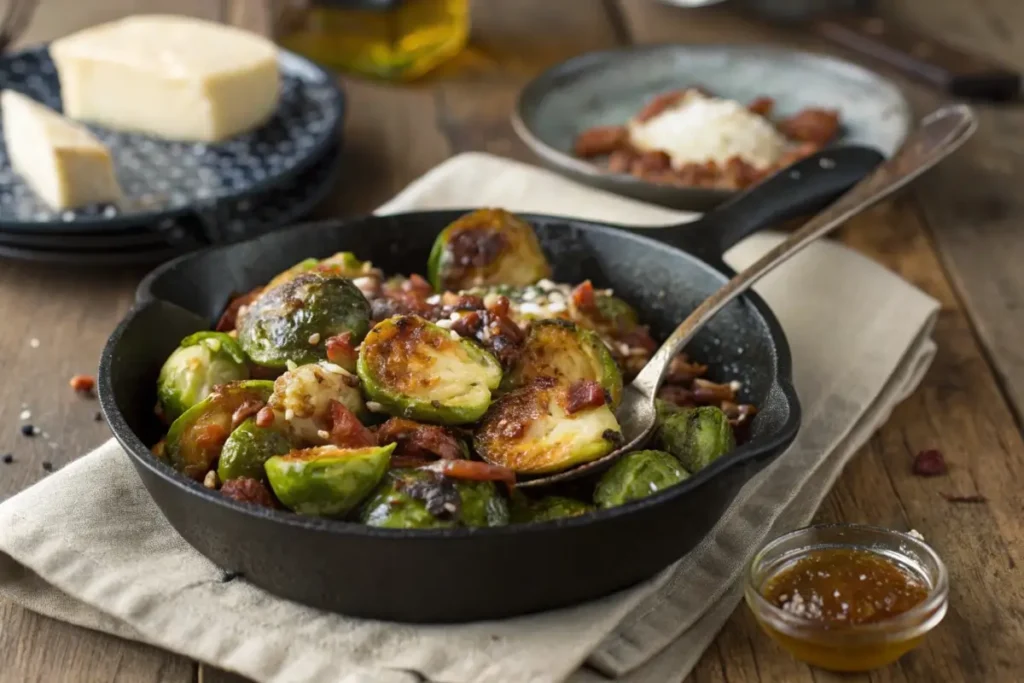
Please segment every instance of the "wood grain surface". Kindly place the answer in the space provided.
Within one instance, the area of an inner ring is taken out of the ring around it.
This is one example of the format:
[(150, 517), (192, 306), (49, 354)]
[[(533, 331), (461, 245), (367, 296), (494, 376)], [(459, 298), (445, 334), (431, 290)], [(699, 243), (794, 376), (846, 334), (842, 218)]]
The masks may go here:
[[(886, 670), (840, 678), (797, 663), (762, 635), (744, 607), (738, 609), (688, 680), (731, 683), (751, 681), (1016, 681), (1024, 679), (1024, 526), (1024, 451), (1019, 422), (1024, 394), (1024, 270), (1024, 237), (1015, 228), (1024, 222), (1024, 201), (1016, 188), (1024, 174), (1024, 108), (980, 105), (981, 129), (974, 142), (899, 199), (845, 226), (839, 239), (915, 283), (943, 304), (935, 336), (940, 351), (921, 389), (895, 411), (890, 421), (849, 465), (817, 517), (823, 521), (858, 521), (918, 530), (943, 553), (952, 577), (949, 615), (923, 646)], [(806, 32), (755, 22), (722, 7), (683, 11), (648, 0), (482, 0), (474, 3), (472, 47), (424, 81), (404, 88), (344, 78), (350, 101), (345, 168), (339, 188), (318, 213), (344, 216), (371, 209), (454, 152), (482, 150), (529, 161), (533, 158), (513, 134), (507, 118), (518, 89), (536, 73), (568, 57), (592, 49), (642, 42), (771, 42), (836, 52)], [(94, 372), (102, 342), (129, 304), (141, 272), (81, 272), (0, 261), (0, 369), (5, 379), (0, 389), (0, 452), (14, 454), (15, 463), (0, 466), (0, 498), (9, 496), (45, 476), (44, 461), (57, 468), (105, 440), (110, 432), (94, 419), (95, 401), (74, 394), (66, 383), (72, 374)], [(240, 683), (240, 678), (162, 651), (61, 623), (0, 603), (0, 682), (98, 681)], [(945, 41), (981, 51), (1024, 70), (1024, 6), (1017, 0), (936, 0), (926, 3), (897, 0), (888, 9)], [(135, 11), (172, 11), (216, 18), (229, 16), (226, 4), (212, 0), (44, 0), (23, 43), (46, 40), (84, 26)], [(952, 467), (948, 477), (921, 480), (909, 473), (913, 455), (928, 447), (941, 449)], [(902, 82), (920, 113), (935, 105), (939, 96), (921, 86)], [(23, 403), (48, 436), (22, 437), (19, 428)], [(956, 505), (943, 500), (941, 493), (985, 495), (985, 505)]]

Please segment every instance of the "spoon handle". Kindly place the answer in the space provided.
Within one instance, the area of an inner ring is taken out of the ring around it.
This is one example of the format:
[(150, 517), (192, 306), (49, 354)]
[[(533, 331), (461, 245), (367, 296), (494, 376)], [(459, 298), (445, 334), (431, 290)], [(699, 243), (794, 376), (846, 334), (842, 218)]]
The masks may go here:
[(726, 305), (746, 291), (765, 275), (806, 247), (810, 243), (830, 232), (854, 216), (891, 195), (928, 170), (963, 144), (976, 129), (976, 120), (970, 108), (964, 105), (952, 105), (941, 108), (924, 118), (919, 126), (909, 135), (901, 149), (890, 159), (882, 163), (874, 172), (743, 271), (739, 273), (697, 307), (673, 332), (633, 381), (633, 387), (649, 397), (655, 395), (671, 359), (689, 342), (699, 329)]

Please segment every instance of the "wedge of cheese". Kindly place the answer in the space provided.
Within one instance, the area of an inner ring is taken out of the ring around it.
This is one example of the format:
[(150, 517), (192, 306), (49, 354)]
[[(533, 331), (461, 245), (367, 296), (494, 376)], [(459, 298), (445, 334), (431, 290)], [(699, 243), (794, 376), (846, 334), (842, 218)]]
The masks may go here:
[(64, 110), (68, 116), (118, 130), (144, 133), (170, 140), (218, 142), (259, 126), (276, 111), (280, 87), (276, 46), (267, 39), (233, 27), (182, 16), (158, 15), (139, 15), (86, 29), (50, 43), (50, 54), (56, 66), (60, 80)]
[(7, 154), (14, 171), (23, 178), (36, 194), (54, 210), (65, 210), (98, 203), (117, 203), (122, 193), (115, 175), (113, 162), (109, 150), (86, 128), (26, 96), (11, 90), (4, 90), (0, 95), (0, 111)]

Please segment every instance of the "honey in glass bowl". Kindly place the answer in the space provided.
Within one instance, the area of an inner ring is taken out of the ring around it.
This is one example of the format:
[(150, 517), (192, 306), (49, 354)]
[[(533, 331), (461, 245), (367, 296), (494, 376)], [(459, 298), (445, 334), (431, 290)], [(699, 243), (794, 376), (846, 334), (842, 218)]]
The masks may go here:
[(796, 530), (765, 545), (752, 560), (745, 588), (745, 599), (765, 632), (798, 659), (824, 669), (843, 672), (866, 671), (890, 664), (920, 643), (926, 634), (940, 622), (947, 609), (948, 581), (944, 565), (933, 549), (916, 537), (891, 530), (859, 525), (822, 525)]

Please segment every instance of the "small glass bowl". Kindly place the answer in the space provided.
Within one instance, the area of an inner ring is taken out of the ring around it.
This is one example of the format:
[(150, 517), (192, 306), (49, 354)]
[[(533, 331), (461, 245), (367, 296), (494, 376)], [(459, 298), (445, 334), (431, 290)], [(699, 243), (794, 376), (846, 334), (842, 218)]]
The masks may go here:
[[(845, 672), (866, 671), (888, 665), (918, 645), (927, 633), (944, 618), (948, 602), (948, 577), (944, 563), (930, 546), (914, 536), (888, 529), (856, 524), (831, 524), (806, 527), (790, 532), (766, 544), (754, 557), (748, 570), (744, 588), (746, 602), (764, 631), (797, 659), (826, 670)], [(930, 588), (924, 601), (909, 610), (890, 619), (868, 624), (823, 627), (821, 623), (803, 619), (774, 605), (763, 596), (761, 591), (767, 581), (782, 569), (815, 550), (847, 548), (875, 552), (895, 562)]]

